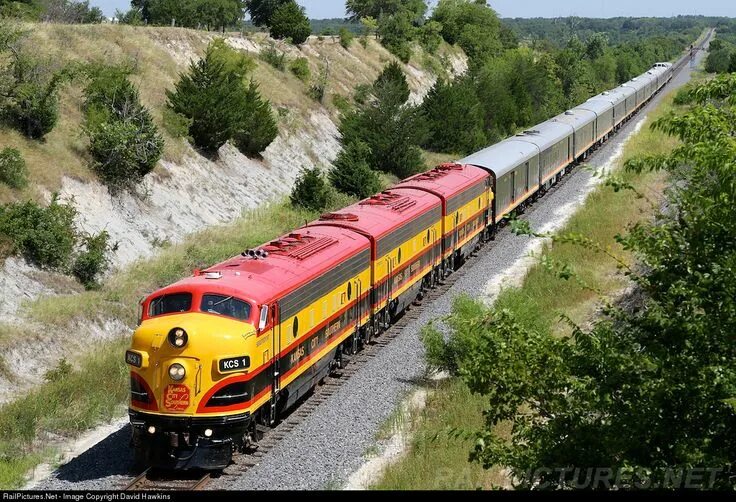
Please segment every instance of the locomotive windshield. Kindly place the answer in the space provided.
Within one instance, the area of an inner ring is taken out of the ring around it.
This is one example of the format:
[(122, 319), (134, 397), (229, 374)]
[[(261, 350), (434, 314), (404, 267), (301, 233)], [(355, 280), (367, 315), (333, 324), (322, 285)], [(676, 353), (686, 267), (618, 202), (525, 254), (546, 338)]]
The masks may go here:
[(192, 304), (192, 293), (178, 293), (176, 294), (164, 295), (157, 297), (150, 302), (149, 307), (149, 316), (152, 317), (166, 314), (190, 311)]
[(207, 294), (202, 297), (201, 310), (203, 312), (212, 313), (221, 315), (244, 321), (250, 320), (251, 308), (249, 303), (230, 296), (211, 294)]

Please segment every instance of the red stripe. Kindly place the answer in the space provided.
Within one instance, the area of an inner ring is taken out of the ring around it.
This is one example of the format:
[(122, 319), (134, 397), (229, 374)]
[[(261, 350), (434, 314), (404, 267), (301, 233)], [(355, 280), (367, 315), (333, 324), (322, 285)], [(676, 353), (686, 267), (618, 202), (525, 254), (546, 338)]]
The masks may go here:
[[(429, 248), (425, 248), (425, 250), (411, 259), (406, 261), (401, 267), (393, 271), (393, 275), (389, 276), (387, 275), (379, 281), (374, 285), (373, 289), (376, 289), (384, 284), (388, 280), (404, 270), (412, 264), (418, 259), (420, 260), (428, 253), (432, 251), (433, 246)], [(441, 242), (438, 242), (440, 245), (441, 247)]]
[[(398, 289), (405, 286), (408, 283), (414, 278), (419, 275), (423, 275), (423, 273), (432, 268), (434, 264), (430, 264), (425, 267), (409, 277), (409, 280), (404, 283), (397, 288)], [(381, 305), (388, 297), (388, 295), (384, 295), (377, 303), (374, 303), (372, 307), (374, 308)]]
[(245, 410), (272, 390), (269, 385), (257, 395), (245, 402), (224, 406), (220, 406), (206, 407), (206, 404), (215, 393), (227, 385), (240, 382), (249, 381), (249, 375), (242, 375), (230, 378), (222, 381), (208, 391), (200, 401), (197, 409), (197, 413), (211, 413), (237, 411)]
[(313, 353), (302, 359), (297, 363), (297, 365), (291, 368), (285, 373), (281, 377), (283, 380), (292, 374), (311, 360), (325, 348), (335, 341), (343, 335), (352, 328), (355, 326), (349, 325), (344, 328), (327, 339), (325, 343), (317, 350)]
[[(484, 208), (471, 215), (468, 219), (467, 218), (463, 224), (463, 225), (467, 226), (468, 224), (472, 223), (475, 218), (476, 218), (488, 208)], [(447, 233), (443, 235), (443, 239), (447, 237), (451, 236), (454, 231), (455, 230), (452, 231)], [(457, 227), (455, 228), (459, 228), (461, 227)]]
[(131, 404), (135, 407), (151, 411), (158, 411), (158, 408), (155, 396), (150, 387), (144, 379), (139, 375), (131, 370), (130, 374), (131, 378), (137, 381), (145, 390), (149, 397), (149, 402), (147, 403), (140, 401), (135, 400), (131, 395)]
[(300, 343), (305, 339), (309, 337), (324, 327), (332, 321), (341, 316), (349, 309), (355, 306), (360, 301), (361, 301), (369, 295), (370, 289), (369, 291), (361, 295), (360, 298), (349, 303), (339, 311), (299, 337), (294, 341), (287, 345), (287, 347), (280, 352), (279, 356), (288, 353), (291, 347)]
[[(201, 400), (197, 410), (200, 413), (211, 413), (237, 411), (246, 409), (266, 395), (271, 392), (271, 386), (268, 386), (257, 395), (245, 402), (226, 406), (207, 407), (206, 404), (215, 393), (226, 386), (234, 383), (247, 382), (253, 378), (253, 374), (234, 376), (223, 380), (207, 392)], [(285, 379), (314, 358), (318, 353), (352, 328), (354, 326), (346, 326), (345, 328), (332, 336), (316, 351), (312, 354), (299, 361), (297, 365), (291, 368), (284, 374), (280, 376), (280, 379)], [(270, 362), (262, 367), (271, 367)]]

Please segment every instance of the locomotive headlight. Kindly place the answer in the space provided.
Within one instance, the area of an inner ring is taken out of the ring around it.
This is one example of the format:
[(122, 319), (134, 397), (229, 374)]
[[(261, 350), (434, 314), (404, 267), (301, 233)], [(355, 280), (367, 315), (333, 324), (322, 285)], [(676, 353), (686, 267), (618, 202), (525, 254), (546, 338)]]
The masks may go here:
[(181, 348), (186, 345), (188, 340), (188, 336), (185, 330), (181, 328), (174, 328), (169, 332), (168, 337), (169, 343), (176, 348)]
[(178, 363), (173, 363), (169, 368), (169, 375), (172, 380), (176, 381), (180, 381), (185, 378), (186, 373), (185, 369), (182, 365)]
[(207, 429), (204, 431), (204, 435), (209, 438), (210, 437), (212, 436), (213, 432), (213, 430), (211, 429)]

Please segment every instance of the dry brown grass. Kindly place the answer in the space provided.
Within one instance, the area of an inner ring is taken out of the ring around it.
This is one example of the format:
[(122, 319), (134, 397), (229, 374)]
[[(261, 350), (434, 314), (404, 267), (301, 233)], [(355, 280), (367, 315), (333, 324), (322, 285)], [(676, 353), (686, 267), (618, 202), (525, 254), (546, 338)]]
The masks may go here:
[[(149, 108), (166, 141), (164, 159), (178, 163), (197, 153), (182, 140), (170, 137), (162, 125), (167, 89), (172, 89), (191, 59), (202, 55), (208, 42), (220, 34), (189, 29), (137, 27), (121, 25), (89, 25), (25, 24), (29, 34), (28, 45), (34, 52), (56, 62), (102, 62), (110, 64), (133, 63), (136, 70), (131, 80), (140, 87), (141, 101)], [(329, 81), (324, 104), (317, 103), (308, 96), (309, 83), (300, 82), (288, 69), (282, 72), (259, 60), (254, 75), (264, 95), (279, 112), (282, 135), (308, 126), (310, 114), (321, 109), (337, 121), (339, 113), (331, 97), (336, 93), (351, 99), (356, 84), (373, 82), (386, 63), (395, 58), (374, 40), (369, 40), (366, 49), (356, 39), (348, 51), (341, 47), (337, 38), (327, 37), (322, 40), (312, 36), (307, 44), (297, 48), (283, 43), (276, 44), (291, 59), (302, 56), (308, 58), (313, 80), (317, 78), (323, 65), (329, 66)], [(29, 140), (9, 128), (0, 128), (0, 145), (18, 148), (26, 160), (30, 173), (30, 187), (23, 191), (15, 191), (0, 185), (0, 203), (31, 198), (38, 200), (61, 187), (63, 176), (90, 182), (95, 177), (88, 167), (87, 140), (83, 133), (82, 88), (84, 82), (78, 81), (65, 87), (61, 94), (60, 119), (58, 125), (42, 142)], [(436, 56), (427, 56), (418, 49), (406, 71), (412, 90), (426, 85), (428, 80), (417, 72), (441, 63), (443, 57), (458, 51), (444, 45)], [(266, 45), (269, 41), (264, 33), (246, 35), (247, 40), (257, 45)], [(243, 35), (234, 33), (225, 35), (237, 39)]]

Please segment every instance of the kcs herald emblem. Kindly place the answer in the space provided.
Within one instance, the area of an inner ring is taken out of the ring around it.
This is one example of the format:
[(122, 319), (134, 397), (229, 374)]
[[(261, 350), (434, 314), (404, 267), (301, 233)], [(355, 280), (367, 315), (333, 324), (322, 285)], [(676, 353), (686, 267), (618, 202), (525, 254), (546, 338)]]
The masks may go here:
[(190, 406), (190, 394), (188, 386), (177, 384), (169, 384), (166, 389), (164, 397), (164, 406), (167, 410), (174, 411), (184, 411)]

